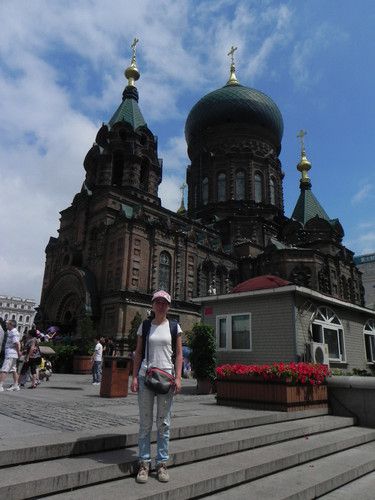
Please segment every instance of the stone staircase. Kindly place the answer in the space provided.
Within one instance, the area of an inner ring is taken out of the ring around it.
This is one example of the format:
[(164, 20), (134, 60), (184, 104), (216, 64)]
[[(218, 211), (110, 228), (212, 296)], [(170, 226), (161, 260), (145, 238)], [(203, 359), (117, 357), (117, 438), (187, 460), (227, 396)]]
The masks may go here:
[(62, 436), (54, 441), (50, 437), (43, 443), (0, 450), (0, 498), (10, 500), (33, 498), (97, 500), (214, 498), (227, 499), (312, 499), (326, 494), (350, 482), (375, 470), (375, 429), (356, 427), (352, 418), (330, 416), (324, 409), (309, 412), (283, 413), (260, 412), (248, 418), (224, 419), (209, 417), (203, 422), (191, 422), (172, 429), (170, 448), (170, 483), (159, 483), (153, 472), (147, 484), (140, 485), (135, 482), (133, 472), (137, 457), (136, 433), (110, 433), (71, 439)]

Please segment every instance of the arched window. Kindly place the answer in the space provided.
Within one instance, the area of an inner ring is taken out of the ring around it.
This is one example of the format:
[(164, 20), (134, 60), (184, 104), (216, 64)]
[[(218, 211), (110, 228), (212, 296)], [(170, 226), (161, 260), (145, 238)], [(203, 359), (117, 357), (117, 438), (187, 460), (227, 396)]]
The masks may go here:
[(202, 182), (202, 201), (204, 205), (207, 205), (208, 201), (208, 196), (209, 192), (208, 187), (208, 179), (209, 178), (205, 177)]
[(170, 290), (171, 267), (171, 255), (167, 252), (164, 251), (160, 253), (159, 264), (159, 283), (158, 288), (169, 292)]
[(275, 185), (275, 181), (273, 177), (271, 177), (270, 180), (270, 202), (272, 205), (276, 205), (276, 198)]
[(221, 202), (226, 200), (226, 176), (223, 172), (218, 175), (217, 184), (217, 202)]
[(341, 322), (335, 313), (330, 309), (326, 307), (319, 307), (313, 318), (311, 326), (311, 330), (313, 341), (328, 344), (329, 357), (330, 361), (342, 362), (345, 361), (345, 352), (343, 330)]
[(245, 198), (245, 172), (241, 170), (237, 172), (236, 171), (235, 180), (235, 199), (238, 200), (244, 200)]
[(367, 361), (370, 363), (374, 363), (375, 361), (375, 320), (371, 319), (369, 320), (368, 320), (364, 327), (364, 337)]
[(254, 199), (256, 203), (259, 203), (263, 201), (263, 181), (262, 176), (260, 173), (256, 173), (254, 177)]
[(19, 317), (19, 322), (22, 322), (23, 321), (23, 317), (21, 314)]
[(4, 319), (7, 320), (8, 318), (8, 314), (7, 312), (4, 316)]
[(25, 320), (27, 324), (28, 323), (30, 319), (29, 315), (28, 317), (27, 315)]
[(112, 164), (112, 180), (111, 184), (113, 185), (120, 186), (122, 185), (122, 181), (124, 162), (124, 157), (122, 152), (118, 151), (117, 151), (113, 153)]

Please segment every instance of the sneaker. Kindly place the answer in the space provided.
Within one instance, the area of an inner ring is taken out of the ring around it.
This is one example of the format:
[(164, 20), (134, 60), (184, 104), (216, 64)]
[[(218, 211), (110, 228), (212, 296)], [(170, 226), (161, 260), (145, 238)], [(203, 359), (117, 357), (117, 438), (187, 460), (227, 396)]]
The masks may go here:
[(3, 386), (0, 386), (0, 392), (4, 392), (4, 390)]
[(9, 391), (19, 391), (20, 389), (19, 385), (11, 385), (10, 387), (5, 390)]
[(161, 463), (157, 465), (157, 477), (160, 482), (168, 482), (169, 480), (169, 474), (165, 463)]
[(139, 465), (138, 473), (137, 474), (136, 481), (139, 483), (146, 483), (148, 479), (149, 471), (149, 463), (147, 462), (140, 462)]

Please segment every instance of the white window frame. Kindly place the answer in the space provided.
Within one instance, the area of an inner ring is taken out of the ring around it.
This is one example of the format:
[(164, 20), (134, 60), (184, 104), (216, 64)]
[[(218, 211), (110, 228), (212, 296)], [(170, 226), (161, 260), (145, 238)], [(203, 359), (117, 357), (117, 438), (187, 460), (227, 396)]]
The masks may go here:
[[(331, 309), (327, 307), (319, 307), (314, 316), (311, 323), (311, 337), (313, 340), (313, 336), (312, 325), (314, 324), (320, 326), (320, 338), (319, 342), (328, 344), (325, 340), (325, 329), (337, 331), (336, 332), (338, 349), (339, 353), (339, 357), (331, 357), (329, 354), (329, 361), (339, 363), (346, 363), (346, 353), (345, 340), (344, 329), (341, 321), (335, 312)], [(324, 319), (316, 319), (319, 313)], [(341, 343), (339, 337), (341, 331), (342, 341)], [(333, 322), (335, 318), (339, 323)], [(342, 343), (343, 352), (341, 352), (341, 345)]]
[[(375, 320), (373, 319), (369, 319), (364, 326), (363, 331), (365, 348), (366, 362), (370, 364), (375, 362)], [(370, 343), (370, 354), (371, 360), (368, 359), (368, 354), (366, 344), (366, 336), (372, 338), (372, 343)]]
[[(250, 312), (240, 312), (236, 313), (223, 315), (218, 315), (216, 318), (216, 334), (217, 350), (222, 352), (224, 351), (243, 352), (248, 352), (252, 351), (252, 316)], [(244, 315), (248, 316), (249, 326), (249, 343), (250, 347), (246, 349), (243, 348), (241, 349), (232, 348), (232, 318), (238, 316), (242, 316)], [(226, 330), (225, 347), (220, 347), (220, 320), (225, 319), (226, 323)]]

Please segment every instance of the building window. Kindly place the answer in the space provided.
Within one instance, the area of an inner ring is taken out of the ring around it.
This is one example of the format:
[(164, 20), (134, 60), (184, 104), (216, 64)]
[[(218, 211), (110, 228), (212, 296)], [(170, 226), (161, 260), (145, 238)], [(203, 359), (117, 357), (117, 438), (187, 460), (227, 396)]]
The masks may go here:
[(320, 307), (315, 314), (311, 327), (313, 341), (328, 344), (329, 357), (330, 361), (342, 362), (346, 360), (345, 353), (343, 329), (341, 322), (335, 313), (331, 309), (324, 307)]
[(115, 151), (114, 153), (113, 151), (112, 164), (112, 175), (111, 184), (114, 185), (120, 186), (122, 185), (122, 181), (124, 165), (124, 158), (123, 153), (119, 151)]
[(208, 179), (209, 178), (205, 177), (202, 182), (202, 201), (204, 205), (207, 205), (208, 201), (208, 183)]
[(4, 316), (4, 319), (7, 320), (8, 318), (8, 314), (7, 312)]
[(23, 321), (23, 317), (21, 314), (19, 317), (19, 322), (22, 322)]
[(256, 203), (259, 203), (263, 201), (263, 181), (262, 176), (260, 173), (256, 173), (254, 177), (254, 199)]
[(27, 324), (28, 323), (30, 319), (29, 315), (28, 317), (27, 315), (25, 320)]
[(226, 200), (226, 176), (223, 172), (218, 175), (217, 186), (217, 198), (218, 202), (221, 202)]
[(171, 257), (169, 253), (164, 251), (160, 253), (159, 266), (159, 284), (158, 288), (162, 290), (169, 291), (170, 289), (171, 266)]
[(245, 175), (244, 171), (241, 170), (236, 173), (235, 178), (235, 199), (238, 200), (244, 200), (245, 198)]
[(12, 316), (12, 320), (16, 320), (16, 316), (13, 314)]
[(371, 319), (369, 320), (368, 320), (364, 327), (364, 335), (366, 354), (367, 361), (370, 363), (374, 363), (375, 361), (375, 320)]
[(248, 312), (247, 313), (239, 314), (220, 316), (216, 317), (216, 326), (217, 344), (219, 350), (252, 350), (251, 327), (251, 316)]
[(271, 177), (270, 180), (270, 202), (272, 205), (276, 205), (276, 200), (275, 185), (275, 181), (273, 177)]

